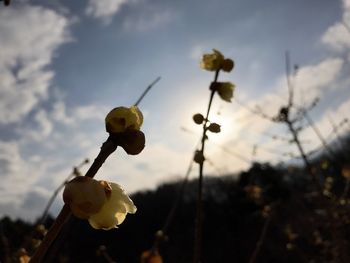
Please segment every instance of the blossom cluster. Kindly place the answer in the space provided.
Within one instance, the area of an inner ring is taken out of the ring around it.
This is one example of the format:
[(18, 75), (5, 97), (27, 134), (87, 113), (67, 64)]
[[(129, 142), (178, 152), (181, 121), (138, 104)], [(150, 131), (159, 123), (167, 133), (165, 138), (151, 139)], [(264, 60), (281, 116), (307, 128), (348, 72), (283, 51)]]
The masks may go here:
[[(96, 229), (101, 229), (108, 230), (116, 227), (123, 222), (128, 213), (134, 214), (137, 209), (130, 198), (126, 194), (121, 186), (118, 184), (101, 180), (99, 181), (86, 176), (78, 176), (67, 183), (63, 195), (63, 200), (70, 207), (72, 214), (81, 219), (87, 219), (92, 227)], [(140, 130), (143, 120), (143, 116), (141, 112), (135, 105), (129, 108), (125, 107), (119, 107), (115, 108), (108, 113), (105, 119), (106, 131), (110, 134), (110, 138), (117, 146), (121, 146), (128, 154), (138, 154), (143, 150), (145, 143), (144, 135)]]
[[(204, 54), (200, 63), (201, 68), (205, 69), (205, 70), (218, 72), (221, 70), (225, 72), (231, 72), (234, 67), (234, 61), (229, 58), (225, 58), (223, 54), (219, 51), (213, 48), (213, 53), (209, 54)], [(230, 82), (220, 82), (214, 81), (209, 88), (212, 90), (217, 91), (218, 95), (225, 101), (230, 102), (233, 96), (235, 85)]]

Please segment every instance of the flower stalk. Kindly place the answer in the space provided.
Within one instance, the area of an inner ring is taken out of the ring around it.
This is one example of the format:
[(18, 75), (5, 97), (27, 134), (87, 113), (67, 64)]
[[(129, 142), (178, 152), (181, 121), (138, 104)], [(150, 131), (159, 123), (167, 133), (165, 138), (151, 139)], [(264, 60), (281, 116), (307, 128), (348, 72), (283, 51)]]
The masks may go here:
[[(199, 174), (198, 183), (197, 202), (196, 206), (197, 208), (196, 212), (195, 227), (195, 234), (194, 255), (194, 263), (199, 263), (200, 261), (201, 250), (202, 238), (202, 228), (203, 198), (203, 179), (204, 159), (199, 164)], [(207, 130), (207, 125), (211, 107), (215, 92), (215, 90), (211, 90), (207, 111), (206, 116), (203, 123), (203, 129), (201, 141), (201, 147), (200, 152), (201, 156), (204, 156), (205, 145), (207, 134), (206, 136)], [(218, 80), (219, 70), (218, 69), (215, 74), (214, 83)]]
[(219, 133), (221, 128), (219, 124), (211, 122), (210, 123), (209, 116), (215, 92), (219, 95), (221, 99), (227, 102), (231, 102), (235, 85), (229, 82), (218, 82), (219, 71), (230, 72), (234, 66), (234, 61), (228, 58), (225, 58), (219, 51), (214, 49), (212, 54), (204, 54), (200, 65), (205, 70), (215, 72), (214, 80), (209, 86), (210, 94), (209, 101), (205, 117), (199, 113), (195, 114), (193, 117), (194, 122), (202, 126), (201, 149), (197, 150), (193, 160), (199, 164), (199, 174), (197, 196), (196, 212), (195, 227), (194, 248), (193, 263), (201, 263), (202, 233), (203, 215), (203, 175), (205, 156), (204, 157), (205, 143), (208, 138), (207, 135), (207, 131), (214, 133)]

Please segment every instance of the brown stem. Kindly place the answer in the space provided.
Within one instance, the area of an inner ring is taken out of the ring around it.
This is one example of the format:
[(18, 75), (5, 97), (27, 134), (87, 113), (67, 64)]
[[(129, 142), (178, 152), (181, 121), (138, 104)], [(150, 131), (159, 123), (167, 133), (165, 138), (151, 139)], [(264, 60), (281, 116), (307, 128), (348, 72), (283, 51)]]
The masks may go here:
[[(44, 262), (45, 257), (51, 246), (61, 231), (62, 228), (65, 223), (69, 223), (72, 219), (72, 215), (69, 206), (65, 204), (59, 214), (52, 226), (49, 230), (44, 239), (29, 262), (33, 263), (37, 263)], [(113, 141), (109, 137), (102, 145), (101, 149), (98, 155), (85, 175), (85, 176), (93, 178), (97, 172), (109, 155), (115, 151), (117, 147)]]
[(256, 246), (253, 253), (250, 258), (249, 263), (253, 263), (255, 262), (259, 252), (260, 252), (262, 245), (263, 244), (266, 237), (267, 230), (271, 221), (271, 215), (267, 217), (265, 221), (259, 238), (256, 244)]
[[(199, 263), (201, 259), (202, 232), (202, 201), (203, 175), (204, 161), (199, 163), (199, 173), (198, 186), (196, 211), (195, 230), (194, 253), (193, 263)], [(205, 145), (207, 128), (207, 124), (210, 111), (215, 91), (216, 90), (211, 90), (211, 92), (206, 115), (203, 125), (203, 130), (201, 142), (201, 148), (200, 153), (204, 156)], [(217, 70), (214, 78), (214, 82), (217, 82), (218, 77), (219, 73), (219, 70)]]
[(312, 170), (312, 167), (307, 157), (299, 139), (297, 132), (294, 127), (292, 122), (288, 119), (284, 121), (287, 124), (288, 128), (291, 133), (293, 137), (293, 140), (297, 146), (297, 147), (304, 162), (306, 168), (311, 177), (319, 192), (322, 192), (322, 188), (320, 184)]

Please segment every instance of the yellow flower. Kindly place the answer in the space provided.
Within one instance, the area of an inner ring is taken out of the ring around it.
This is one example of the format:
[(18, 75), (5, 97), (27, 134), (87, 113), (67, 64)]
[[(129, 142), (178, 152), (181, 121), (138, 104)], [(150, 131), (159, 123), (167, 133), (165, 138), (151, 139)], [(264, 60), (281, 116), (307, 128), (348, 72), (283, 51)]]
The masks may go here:
[(64, 202), (69, 205), (72, 212), (76, 217), (83, 219), (87, 219), (92, 227), (96, 229), (101, 229), (108, 230), (116, 227), (124, 221), (127, 213), (136, 213), (136, 208), (132, 201), (125, 193), (121, 186), (117, 184), (104, 181), (100, 181), (87, 177), (77, 177), (66, 185), (63, 195)]
[(137, 106), (133, 106), (129, 108), (125, 107), (119, 107), (115, 108), (108, 113), (105, 119), (106, 128), (107, 132), (112, 133), (118, 133), (126, 131), (127, 129), (140, 130), (140, 128), (143, 122), (143, 116), (141, 112), (138, 108)]
[(163, 262), (162, 258), (159, 253), (157, 249), (155, 250), (148, 250), (144, 251), (141, 255), (141, 263), (161, 263)]
[(63, 194), (63, 199), (65, 203), (69, 205), (72, 212), (76, 217), (83, 219), (88, 219), (91, 214), (96, 213), (100, 210), (107, 199), (105, 187), (98, 181), (88, 177), (80, 176), (75, 178), (66, 184)]
[(217, 50), (213, 49), (213, 53), (211, 54), (204, 54), (202, 60), (200, 64), (201, 68), (202, 68), (209, 71), (216, 71), (220, 69), (221, 69), (223, 61), (224, 61), (224, 56)]
[(217, 91), (219, 96), (224, 100), (228, 102), (231, 102), (232, 97), (233, 99), (233, 94), (235, 86), (235, 85), (230, 82), (213, 82), (211, 85), (210, 89), (213, 90)]
[(101, 181), (109, 186), (111, 190), (110, 195), (107, 200), (104, 204), (99, 212), (94, 214), (89, 217), (89, 222), (92, 227), (96, 229), (101, 229), (108, 230), (113, 228), (117, 228), (117, 225), (121, 224), (124, 220), (128, 212), (132, 214), (135, 213), (137, 209), (130, 198), (127, 196), (121, 186), (115, 183), (110, 183), (105, 181)]
[(222, 53), (217, 50), (213, 49), (213, 53), (209, 54), (204, 54), (202, 58), (202, 60), (200, 64), (201, 68), (202, 68), (209, 71), (214, 71), (221, 70), (221, 69), (226, 72), (230, 72), (234, 67), (234, 63), (233, 59), (225, 58)]
[(344, 165), (342, 168), (342, 176), (348, 180), (350, 179), (350, 165)]

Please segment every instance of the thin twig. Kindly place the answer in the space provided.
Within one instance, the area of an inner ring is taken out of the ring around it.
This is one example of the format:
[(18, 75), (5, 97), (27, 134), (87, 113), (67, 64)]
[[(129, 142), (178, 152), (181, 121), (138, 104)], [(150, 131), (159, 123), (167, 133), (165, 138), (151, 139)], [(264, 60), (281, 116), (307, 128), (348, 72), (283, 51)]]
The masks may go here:
[(177, 197), (173, 204), (172, 208), (169, 213), (165, 222), (162, 228), (162, 230), (164, 234), (167, 232), (170, 225), (173, 219), (177, 208), (183, 196), (184, 191), (187, 184), (190, 173), (192, 171), (193, 163), (194, 163), (193, 158), (192, 158), (187, 169), (185, 176), (179, 190), (178, 189)]
[(288, 108), (291, 108), (293, 105), (294, 91), (294, 87), (292, 85), (290, 78), (290, 58), (289, 51), (286, 51), (285, 55), (286, 69), (286, 76), (288, 91), (289, 95), (288, 100)]
[(44, 210), (40, 220), (38, 221), (42, 224), (44, 224), (46, 219), (48, 215), (49, 210), (53, 202), (57, 196), (58, 194), (63, 188), (66, 184), (75, 174), (76, 169), (77, 169), (81, 168), (84, 164), (88, 163), (88, 159), (86, 159), (77, 167), (73, 168), (73, 172), (70, 173), (67, 177), (56, 189), (49, 200)]
[(145, 96), (150, 90), (161, 78), (162, 77), (157, 77), (144, 91), (134, 105), (136, 106), (140, 105), (139, 104)]
[(266, 219), (263, 226), (260, 236), (256, 244), (256, 246), (250, 258), (249, 263), (255, 263), (257, 257), (265, 240), (268, 228), (270, 224), (272, 215), (269, 215)]

